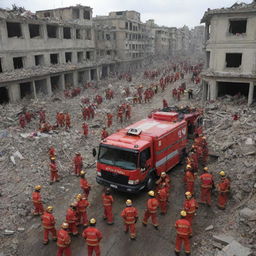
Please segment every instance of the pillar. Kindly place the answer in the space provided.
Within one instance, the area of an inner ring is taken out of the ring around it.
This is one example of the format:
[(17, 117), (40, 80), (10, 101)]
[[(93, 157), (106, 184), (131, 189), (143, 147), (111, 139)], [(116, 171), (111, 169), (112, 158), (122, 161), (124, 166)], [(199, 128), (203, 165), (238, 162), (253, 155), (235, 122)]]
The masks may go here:
[(35, 82), (33, 79), (32, 84), (32, 90), (33, 98), (36, 99), (37, 99), (37, 95), (36, 90)]
[(73, 74), (73, 86), (75, 87), (79, 87), (78, 80), (78, 71), (74, 71)]
[(249, 90), (248, 97), (248, 106), (250, 106), (253, 102), (254, 88), (254, 83), (252, 82), (250, 82)]
[(15, 102), (19, 100), (20, 100), (20, 85), (17, 83), (13, 84), (8, 85), (8, 89), (9, 99), (11, 103)]
[(50, 76), (46, 78), (46, 80), (47, 94), (50, 96), (52, 96), (52, 92), (51, 81)]
[(60, 85), (60, 90), (64, 91), (65, 89), (65, 79), (64, 74), (61, 74), (60, 77), (59, 81)]

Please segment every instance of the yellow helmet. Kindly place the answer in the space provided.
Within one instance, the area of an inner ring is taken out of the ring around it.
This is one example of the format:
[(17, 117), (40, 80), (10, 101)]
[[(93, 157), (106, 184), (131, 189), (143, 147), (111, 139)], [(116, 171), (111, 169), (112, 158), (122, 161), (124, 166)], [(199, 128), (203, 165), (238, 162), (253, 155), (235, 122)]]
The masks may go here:
[(69, 224), (65, 222), (64, 223), (63, 222), (61, 226), (63, 229), (67, 229), (69, 226)]
[(204, 167), (203, 169), (204, 171), (208, 171), (210, 169), (208, 167)]
[(166, 172), (161, 172), (161, 177), (165, 177), (166, 176)]
[(95, 218), (91, 218), (89, 222), (91, 224), (96, 224), (96, 219)]
[(78, 200), (80, 200), (82, 198), (82, 194), (78, 194), (74, 197)]
[(223, 177), (226, 175), (224, 171), (220, 171), (219, 174)]
[(206, 136), (203, 136), (202, 139), (206, 140)]
[(186, 217), (187, 215), (186, 211), (182, 210), (180, 213), (180, 214), (182, 217)]
[(156, 196), (155, 195), (154, 191), (152, 190), (148, 192), (148, 195), (152, 197)]
[(53, 210), (53, 206), (48, 206), (46, 209), (47, 212), (51, 212)]
[(191, 168), (191, 165), (188, 164), (186, 167), (187, 169)]
[(82, 170), (80, 173), (80, 175), (85, 175), (86, 173), (86, 172)]
[(185, 194), (185, 196), (191, 197), (192, 195), (190, 191), (187, 191)]
[(129, 206), (133, 205), (132, 204), (132, 200), (128, 199), (126, 201), (126, 205)]
[(51, 157), (51, 160), (56, 160), (56, 157)]
[(35, 190), (41, 190), (41, 185), (37, 185), (33, 188), (35, 188)]

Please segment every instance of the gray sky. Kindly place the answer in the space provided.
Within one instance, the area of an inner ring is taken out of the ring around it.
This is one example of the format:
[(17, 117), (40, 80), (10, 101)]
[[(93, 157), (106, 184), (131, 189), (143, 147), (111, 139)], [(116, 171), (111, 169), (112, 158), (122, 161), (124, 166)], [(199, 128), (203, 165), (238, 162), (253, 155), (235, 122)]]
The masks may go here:
[[(19, 6), (22, 6), (31, 11), (56, 8), (69, 6), (79, 4), (92, 7), (93, 9), (93, 16), (100, 15), (106, 15), (109, 11), (130, 10), (135, 10), (141, 13), (142, 22), (148, 19), (155, 19), (156, 24), (160, 25), (180, 27), (187, 25), (191, 27), (198, 25), (205, 11), (209, 8), (214, 9), (216, 8), (229, 7), (235, 3), (235, 0), (163, 0), (0, 0), (0, 7), (3, 8), (10, 7), (14, 3)], [(253, 0), (244, 0), (245, 3), (251, 3)]]

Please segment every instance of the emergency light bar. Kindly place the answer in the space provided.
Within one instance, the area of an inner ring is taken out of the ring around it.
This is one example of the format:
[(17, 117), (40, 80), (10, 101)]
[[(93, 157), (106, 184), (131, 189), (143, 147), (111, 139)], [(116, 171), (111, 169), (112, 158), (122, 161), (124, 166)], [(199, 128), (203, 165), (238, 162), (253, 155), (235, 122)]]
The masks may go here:
[(141, 134), (142, 130), (140, 129), (134, 128), (130, 128), (127, 133), (127, 134), (132, 135), (136, 135), (137, 136)]

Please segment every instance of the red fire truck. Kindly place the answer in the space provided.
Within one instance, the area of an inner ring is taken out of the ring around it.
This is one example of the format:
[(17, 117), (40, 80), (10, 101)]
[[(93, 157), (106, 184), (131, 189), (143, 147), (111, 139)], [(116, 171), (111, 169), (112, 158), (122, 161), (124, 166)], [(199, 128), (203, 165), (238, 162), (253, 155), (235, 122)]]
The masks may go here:
[(182, 159), (186, 151), (188, 127), (188, 123), (185, 118), (181, 118), (177, 112), (164, 112), (160, 111), (152, 114), (151, 118), (144, 119), (116, 132), (105, 139), (100, 143), (97, 164), (97, 174), (96, 181), (100, 184), (122, 191), (135, 193), (140, 191), (145, 188), (150, 189), (154, 186), (155, 178), (161, 174), (161, 172), (166, 172), (178, 164)]

